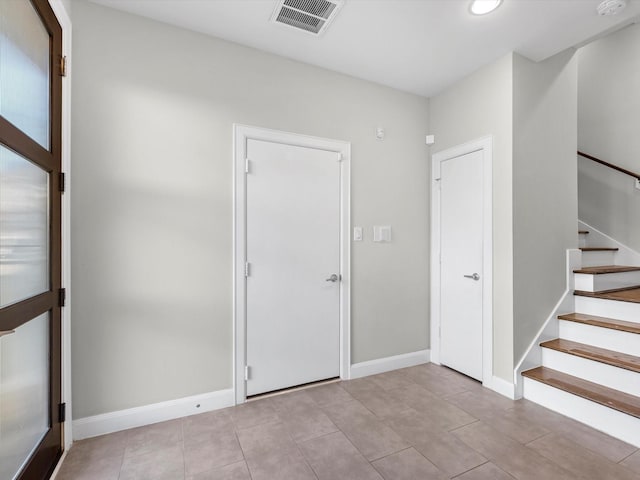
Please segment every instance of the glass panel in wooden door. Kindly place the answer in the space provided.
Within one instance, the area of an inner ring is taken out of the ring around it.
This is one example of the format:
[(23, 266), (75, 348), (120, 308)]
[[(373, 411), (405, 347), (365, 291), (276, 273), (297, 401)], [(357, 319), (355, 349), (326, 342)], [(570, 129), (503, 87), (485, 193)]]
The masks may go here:
[(23, 157), (0, 145), (0, 308), (9, 305), (49, 290), (49, 177), (46, 171)]
[(48, 431), (50, 426), (49, 411), (49, 314), (45, 313), (10, 332), (6, 332), (0, 339), (0, 479), (12, 479), (16, 477)]
[(50, 131), (49, 127), (50, 115), (50, 36), (33, 5), (28, 0), (1, 0), (0, 5), (0, 114), (19, 129), (45, 148), (49, 149)]

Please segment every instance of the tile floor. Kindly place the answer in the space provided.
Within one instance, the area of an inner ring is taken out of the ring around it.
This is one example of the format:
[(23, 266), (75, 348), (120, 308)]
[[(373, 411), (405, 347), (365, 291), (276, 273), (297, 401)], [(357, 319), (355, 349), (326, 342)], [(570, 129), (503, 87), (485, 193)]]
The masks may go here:
[(77, 442), (72, 446), (56, 480), (363, 480), (368, 479), (389, 480), (456, 479), (463, 480), (640, 479), (640, 451), (634, 447), (524, 400), (512, 401), (482, 387), (476, 382), (444, 367), (428, 364), (355, 380), (324, 385), (258, 400), (239, 406)]

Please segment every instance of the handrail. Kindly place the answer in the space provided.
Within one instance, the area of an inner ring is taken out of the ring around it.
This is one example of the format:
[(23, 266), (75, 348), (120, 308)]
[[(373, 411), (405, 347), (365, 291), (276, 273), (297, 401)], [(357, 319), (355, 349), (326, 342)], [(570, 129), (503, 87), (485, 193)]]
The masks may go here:
[(635, 173), (610, 163), (588, 154), (578, 151), (577, 154), (581, 156), (601, 164), (610, 168), (617, 171), (635, 178), (640, 182), (640, 174)]

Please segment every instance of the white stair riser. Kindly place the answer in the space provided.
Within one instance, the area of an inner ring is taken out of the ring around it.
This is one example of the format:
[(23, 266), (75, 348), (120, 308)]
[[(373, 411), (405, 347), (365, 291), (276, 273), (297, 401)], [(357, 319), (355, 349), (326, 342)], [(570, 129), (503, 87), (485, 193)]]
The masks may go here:
[(633, 271), (631, 272), (621, 272), (606, 274), (593, 275), (576, 273), (574, 274), (575, 282), (575, 289), (585, 291), (592, 292), (623, 288), (640, 285), (640, 271)]
[(549, 368), (595, 383), (636, 396), (640, 396), (640, 373), (635, 372), (610, 365), (569, 354), (546, 348), (542, 348), (542, 365)]
[(615, 265), (615, 251), (582, 251), (582, 267), (587, 267), (607, 265)]
[(579, 313), (611, 318), (638, 323), (640, 323), (640, 303), (636, 303), (603, 299), (601, 298), (588, 297), (577, 295), (575, 297), (575, 311)]
[(565, 339), (631, 355), (640, 356), (640, 334), (635, 334), (568, 321), (559, 320), (559, 337)]
[(587, 238), (586, 240), (587, 235), (585, 234), (579, 234), (579, 247), (587, 247)]
[(524, 398), (528, 399), (543, 406), (608, 434), (640, 448), (640, 419), (558, 389), (529, 378), (524, 377)]

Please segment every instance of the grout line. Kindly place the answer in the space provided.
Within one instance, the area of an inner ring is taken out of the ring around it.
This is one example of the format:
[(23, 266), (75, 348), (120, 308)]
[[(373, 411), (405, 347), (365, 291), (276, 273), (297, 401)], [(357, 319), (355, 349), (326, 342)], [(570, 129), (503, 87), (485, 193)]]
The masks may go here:
[(372, 459), (374, 460), (369, 460), (367, 459), (368, 462), (373, 465), (373, 463), (386, 458), (393, 455), (406, 451), (406, 450), (415, 449), (413, 445), (410, 445), (397, 451), (392, 452), (384, 455), (378, 458)]
[(467, 424), (456, 427), (450, 430), (447, 430), (448, 433), (455, 433), (456, 431), (474, 424), (480, 422), (481, 422), (481, 420), (476, 418), (475, 420)]
[(182, 418), (181, 421), (182, 446), (183, 462), (183, 471), (185, 480), (187, 478), (186, 467), (186, 457), (185, 453), (186, 449), (185, 443), (184, 424), (184, 418)]
[[(124, 463), (125, 455), (124, 453), (123, 453), (118, 472), (118, 477), (116, 478), (120, 479), (122, 475), (122, 471)], [(126, 449), (125, 450), (126, 452)]]
[(345, 434), (337, 426), (335, 427), (339, 429), (338, 430), (333, 432), (329, 432), (324, 434), (312, 437), (303, 441), (298, 442), (294, 442), (296, 443), (296, 445), (308, 442), (309, 441), (319, 439), (339, 432), (340, 433)]
[[(316, 479), (316, 480), (320, 480), (319, 473), (314, 469), (309, 460), (302, 449), (301, 449), (299, 444), (304, 442), (296, 442), (294, 441), (296, 447), (300, 453), (305, 463), (308, 465)], [(329, 433), (325, 434), (315, 437), (310, 438), (312, 439), (304, 440), (307, 441), (319, 438), (336, 433), (337, 432), (331, 432)]]
[(563, 436), (559, 433), (550, 431), (550, 432), (547, 433), (528, 442), (524, 444), (522, 444), (526, 447), (531, 448), (534, 450), (530, 445), (534, 442), (535, 442), (546, 437), (554, 435), (559, 436)]
[(452, 479), (459, 478), (459, 477), (480, 467), (489, 463), (490, 463), (490, 460), (488, 460), (467, 470), (458, 474), (453, 477), (451, 477)]
[(129, 431), (125, 430), (126, 434), (125, 444), (125, 448), (123, 450), (120, 465), (118, 472), (118, 480), (121, 478), (124, 464), (124, 462), (126, 455), (127, 449), (129, 445), (131, 434), (130, 428)]
[(232, 419), (233, 430), (234, 434), (242, 455), (243, 459), (244, 462), (250, 477), (250, 479), (254, 479), (250, 468), (249, 467), (246, 457), (244, 449), (243, 449), (238, 436), (238, 432), (235, 424)]
[(543, 433), (536, 437), (530, 440), (526, 443), (517, 442), (520, 443), (526, 446), (530, 444), (547, 436), (555, 433), (545, 428), (545, 430), (548, 430), (547, 433)]
[(632, 456), (640, 452), (640, 449), (638, 449), (633, 452), (616, 463), (620, 464), (631, 457)]

